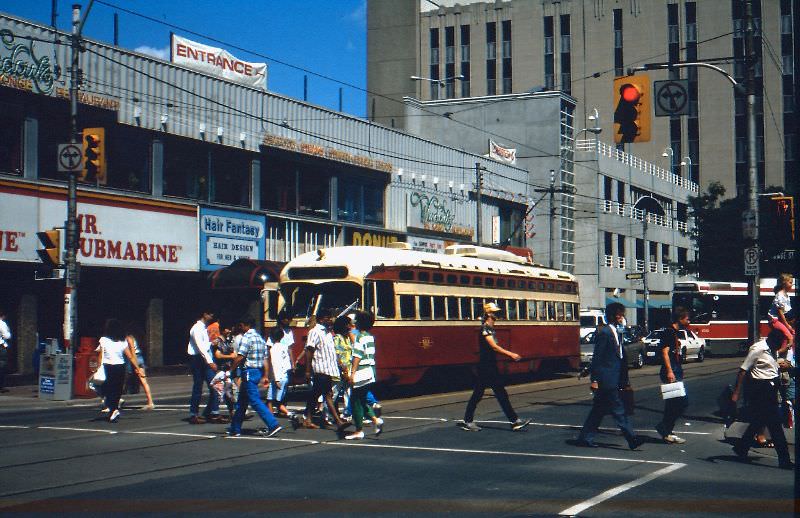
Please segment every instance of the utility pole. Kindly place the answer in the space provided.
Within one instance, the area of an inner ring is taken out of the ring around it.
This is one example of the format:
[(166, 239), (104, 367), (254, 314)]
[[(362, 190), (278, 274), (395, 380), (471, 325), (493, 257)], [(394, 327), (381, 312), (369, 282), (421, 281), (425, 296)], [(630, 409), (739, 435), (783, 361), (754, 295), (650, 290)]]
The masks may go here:
[[(753, 38), (754, 34), (754, 28), (752, 12), (752, 0), (746, 0), (745, 5), (744, 22), (745, 26), (746, 104), (748, 143), (748, 209), (755, 218), (755, 227), (751, 239), (746, 240), (745, 247), (756, 250), (756, 255), (760, 256), (758, 241), (758, 178), (756, 140), (755, 87), (755, 54)], [(748, 277), (748, 293), (750, 305), (749, 312), (748, 339), (748, 346), (758, 340), (760, 332), (759, 299), (760, 295), (759, 266), (757, 261), (753, 274)]]
[(554, 255), (555, 247), (554, 245), (556, 212), (555, 207), (555, 193), (570, 194), (574, 194), (575, 190), (572, 188), (555, 188), (555, 171), (551, 169), (550, 172), (550, 184), (548, 188), (544, 189), (533, 189), (534, 192), (549, 194), (549, 213), (550, 217), (549, 228), (549, 268), (555, 268)]
[(647, 239), (648, 219), (649, 214), (645, 211), (643, 215), (643, 240), (645, 263), (642, 279), (643, 283), (643, 299), (644, 317), (643, 321), (645, 332), (649, 332), (649, 294), (648, 277), (650, 260), (649, 255), (649, 247)]
[(476, 208), (477, 212), (476, 217), (476, 242), (479, 247), (482, 242), (482, 196), (483, 174), (483, 169), (480, 163), (475, 163), (476, 179)]

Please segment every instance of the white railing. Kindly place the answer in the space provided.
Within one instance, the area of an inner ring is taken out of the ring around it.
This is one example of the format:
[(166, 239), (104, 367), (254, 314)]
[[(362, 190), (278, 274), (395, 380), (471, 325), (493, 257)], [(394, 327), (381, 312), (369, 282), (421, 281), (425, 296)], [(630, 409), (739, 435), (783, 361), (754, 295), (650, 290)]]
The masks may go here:
[(676, 227), (677, 229), (682, 232), (687, 232), (688, 230), (688, 226), (686, 222), (679, 221), (675, 220)]
[(658, 263), (654, 261), (650, 261), (649, 264), (649, 272), (653, 273), (657, 273), (658, 271)]
[(604, 266), (610, 268), (612, 268), (614, 263), (613, 258), (613, 256), (609, 255), (604, 255)]
[(615, 147), (595, 139), (579, 139), (575, 141), (575, 151), (594, 152), (599, 155), (608, 157), (616, 160), (662, 180), (675, 184), (694, 193), (699, 193), (699, 188), (698, 184), (674, 174), (667, 170), (661, 167), (630, 154), (619, 150)]
[(617, 268), (624, 269), (626, 268), (626, 258), (624, 257), (617, 257)]
[(670, 266), (667, 264), (662, 264), (661, 273), (665, 274), (669, 274), (670, 272)]

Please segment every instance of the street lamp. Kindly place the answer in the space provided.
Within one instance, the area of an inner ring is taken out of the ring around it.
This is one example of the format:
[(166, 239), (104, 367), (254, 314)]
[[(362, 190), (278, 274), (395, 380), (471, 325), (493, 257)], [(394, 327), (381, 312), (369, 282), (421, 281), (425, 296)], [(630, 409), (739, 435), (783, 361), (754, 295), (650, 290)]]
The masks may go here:
[(412, 75), (409, 79), (416, 81), (428, 81), (433, 83), (437, 83), (440, 88), (444, 88), (449, 80), (464, 80), (466, 76), (460, 75), (454, 76), (441, 79), (437, 79)]
[(686, 155), (679, 165), (687, 167), (687, 179), (691, 180), (692, 178), (692, 161), (690, 157)]
[(646, 195), (641, 197), (634, 205), (634, 210), (642, 210), (643, 237), (644, 253), (645, 261), (642, 279), (643, 285), (644, 327), (646, 331), (649, 331), (649, 298), (648, 275), (650, 267), (649, 246), (647, 239), (648, 218), (650, 213), (662, 216), (667, 216), (662, 206), (654, 197)]
[(672, 148), (667, 146), (661, 156), (665, 158), (669, 156), (670, 162), (670, 174), (674, 174), (674, 152)]
[(598, 109), (593, 107), (592, 112), (587, 118), (588, 121), (592, 123), (592, 127), (583, 128), (576, 134), (576, 138), (583, 132), (593, 133), (594, 135), (598, 135), (603, 131), (599, 124), (600, 120)]

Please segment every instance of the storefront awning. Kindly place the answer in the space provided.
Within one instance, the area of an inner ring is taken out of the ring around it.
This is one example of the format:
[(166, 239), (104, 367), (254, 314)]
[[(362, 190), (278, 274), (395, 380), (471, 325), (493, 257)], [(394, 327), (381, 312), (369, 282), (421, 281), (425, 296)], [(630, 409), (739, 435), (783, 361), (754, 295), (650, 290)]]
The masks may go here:
[(209, 274), (208, 278), (211, 289), (246, 289), (250, 288), (257, 289), (263, 288), (264, 282), (278, 282), (280, 273), (285, 263), (279, 262), (248, 259), (238, 259), (230, 265)]

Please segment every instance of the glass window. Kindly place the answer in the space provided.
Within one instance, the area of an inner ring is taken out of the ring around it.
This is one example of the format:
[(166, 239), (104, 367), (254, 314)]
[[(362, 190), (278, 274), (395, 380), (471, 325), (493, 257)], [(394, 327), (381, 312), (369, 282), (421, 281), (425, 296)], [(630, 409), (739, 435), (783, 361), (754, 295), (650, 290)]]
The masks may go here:
[(461, 318), (465, 320), (470, 320), (473, 318), (472, 311), (471, 298), (463, 297), (458, 300), (460, 300), (461, 314)]
[(546, 303), (543, 301), (537, 301), (537, 318), (540, 320), (547, 320)]
[(413, 271), (405, 270), (401, 270), (399, 273), (399, 279), (402, 280), (413, 280), (414, 278), (414, 273)]
[(250, 202), (250, 185), (252, 158), (249, 153), (223, 146), (213, 146), (211, 156), (211, 201), (217, 203), (242, 206), (248, 206)]
[(547, 320), (556, 320), (555, 304), (553, 301), (548, 301), (547, 304)]
[(415, 297), (411, 295), (400, 295), (399, 299), (400, 305), (400, 315), (402, 319), (416, 319), (415, 301)]
[(564, 303), (562, 302), (557, 302), (555, 303), (556, 309), (556, 319), (562, 322), (565, 318), (565, 314)]
[[(505, 288), (506, 282), (504, 279), (497, 279), (497, 287), (500, 288)], [(511, 287), (513, 286), (508, 286)]]
[(357, 178), (344, 178), (340, 176), (338, 185), (337, 202), (337, 216), (340, 221), (347, 221), (366, 224), (382, 225), (384, 218), (384, 190), (381, 184)]
[(324, 171), (316, 169), (304, 168), (299, 173), (298, 189), (299, 209), (299, 214), (320, 218), (330, 219), (330, 176)]
[(181, 197), (204, 201), (209, 201), (209, 144), (189, 139), (169, 136), (165, 139), (164, 150), (163, 191), (165, 195)]
[(431, 319), (432, 315), (432, 311), (431, 296), (419, 296), (419, 315), (420, 319)]
[(380, 318), (395, 318), (395, 307), (393, 283), (390, 281), (376, 281), (376, 302), (375, 315)]
[(536, 301), (529, 300), (528, 302), (527, 300), (527, 306), (528, 318), (534, 321), (537, 317), (537, 311), (536, 309), (537, 305)]
[(296, 194), (298, 165), (292, 161), (281, 159), (262, 153), (261, 203), (263, 209), (295, 214), (297, 209)]
[(465, 275), (461, 275), (459, 278), (459, 283), (463, 285), (467, 285), (470, 284), (470, 277)]
[(430, 276), (429, 272), (418, 272), (417, 277), (418, 280), (423, 282), (427, 282), (430, 280)]
[(483, 278), (479, 276), (476, 276), (472, 278), (472, 284), (475, 285), (482, 285), (483, 283)]
[(444, 278), (442, 273), (433, 273), (432, 277), (432, 281), (435, 283), (439, 283), (439, 284), (443, 283)]
[(447, 277), (447, 284), (451, 285), (455, 285), (457, 282), (457, 276), (454, 274), (448, 274)]
[(21, 175), (23, 170), (22, 152), (23, 116), (21, 107), (0, 102), (0, 172), (8, 174), (14, 174)]
[(456, 297), (447, 297), (447, 318), (450, 320), (456, 320), (460, 319), (459, 312), (459, 299)]
[(528, 314), (526, 302), (525, 300), (518, 300), (517, 302), (519, 309), (519, 319), (524, 320), (528, 319)]
[(108, 171), (106, 175), (107, 185), (116, 188), (140, 192), (151, 192), (152, 133), (125, 125), (118, 125), (107, 130), (107, 161)]
[(518, 315), (517, 300), (507, 300), (507, 318), (510, 320), (518, 320)]
[(490, 287), (490, 286), (494, 286), (494, 282), (495, 282), (494, 278), (488, 277), (486, 278), (485, 279), (485, 286)]
[(473, 298), (472, 300), (473, 314), (475, 319), (479, 318), (483, 313), (483, 299), (479, 298)]
[(439, 296), (432, 297), (433, 301), (433, 318), (437, 320), (443, 320), (446, 318), (445, 307), (445, 297)]

